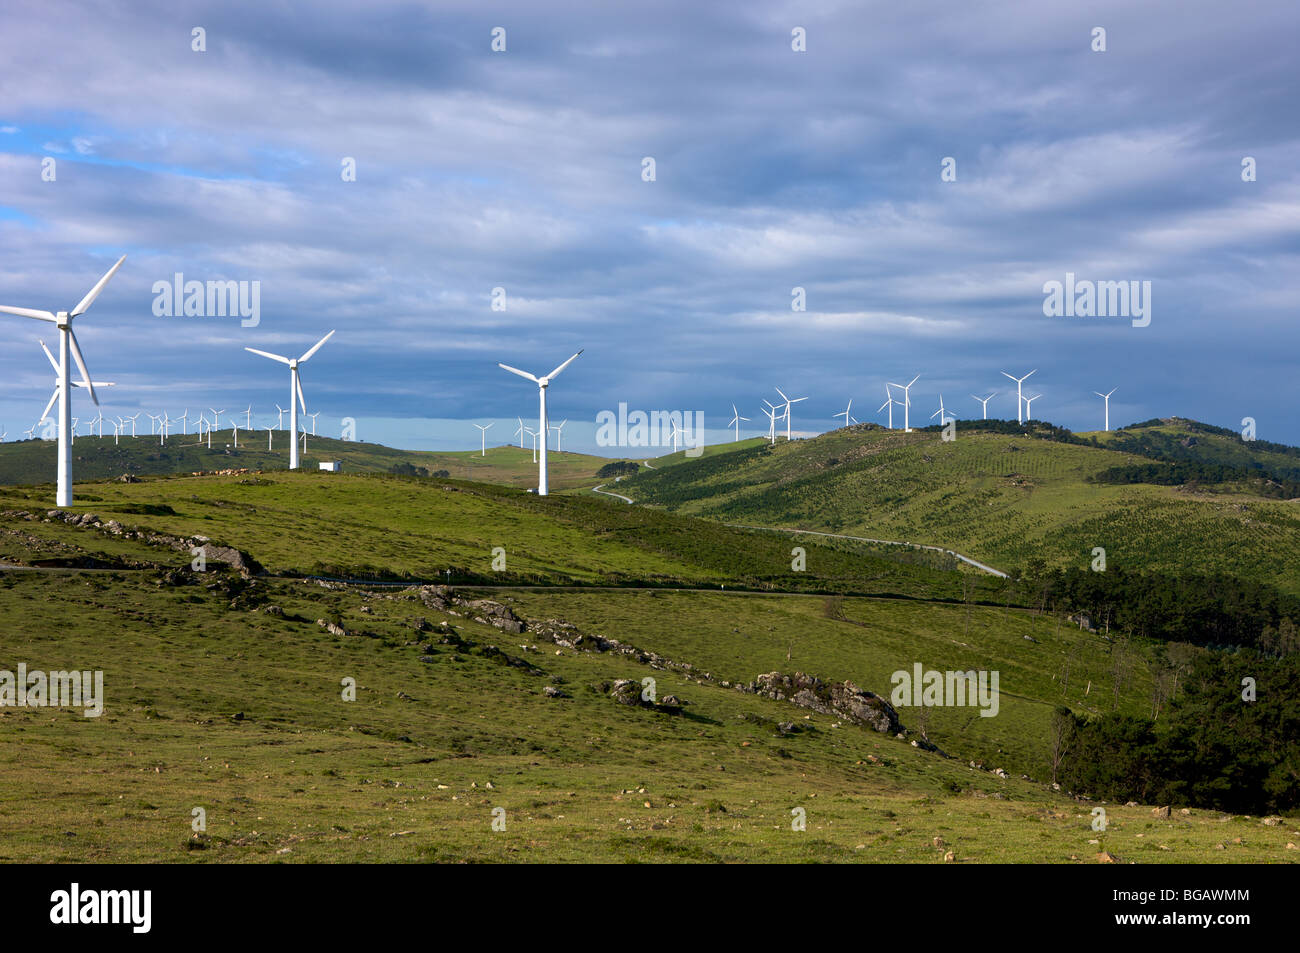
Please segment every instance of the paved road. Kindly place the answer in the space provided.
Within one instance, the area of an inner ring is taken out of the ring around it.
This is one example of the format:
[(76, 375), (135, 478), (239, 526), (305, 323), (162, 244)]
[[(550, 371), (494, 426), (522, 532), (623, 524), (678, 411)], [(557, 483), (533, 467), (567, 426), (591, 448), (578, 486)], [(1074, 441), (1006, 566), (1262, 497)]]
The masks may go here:
[(602, 488), (606, 484), (601, 484), (592, 488), (593, 492), (617, 498), (629, 504), (634, 504), (633, 500), (623, 495), (603, 490)]
[(837, 534), (791, 528), (754, 526), (745, 524), (727, 523), (733, 527), (812, 535), (881, 544), (903, 546), (941, 552), (952, 556), (974, 567), (1000, 578), (1008, 578), (1008, 574), (972, 559), (958, 552), (938, 546)]

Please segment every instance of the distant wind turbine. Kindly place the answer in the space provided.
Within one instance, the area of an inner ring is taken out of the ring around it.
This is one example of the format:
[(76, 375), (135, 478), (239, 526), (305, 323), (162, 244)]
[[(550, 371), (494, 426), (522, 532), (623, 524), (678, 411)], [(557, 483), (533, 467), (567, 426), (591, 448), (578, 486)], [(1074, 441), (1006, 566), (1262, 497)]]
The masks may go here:
[[(290, 430), (296, 434), (298, 430), (298, 407), (300, 406), (304, 415), (306, 414), (305, 403), (300, 377), (299, 366), (309, 360), (336, 331), (332, 330), (299, 358), (293, 359), (253, 348), (245, 347), (247, 351), (288, 365), (290, 369), (291, 385)], [(296, 438), (290, 443), (290, 461), (289, 466), (291, 470), (299, 468), (298, 442)]]
[(910, 432), (910, 388), (918, 380), (920, 375), (918, 374), (906, 385), (891, 383), (887, 386), (899, 387), (904, 393), (904, 401), (901, 402), (904, 408), (904, 433)]
[(490, 427), (494, 424), (490, 423), (487, 425), (483, 425), (473, 424), (477, 428), (481, 430), (481, 456), (485, 456), (485, 440), (486, 430), (491, 428)]
[(779, 388), (775, 388), (785, 401), (784, 408), (784, 414), (787, 425), (787, 441), (791, 441), (791, 404), (802, 401), (809, 398), (803, 397), (791, 399), (783, 392)]
[(735, 427), (735, 442), (738, 442), (739, 438), (739, 422), (743, 420), (747, 422), (751, 419), (740, 416), (735, 405), (733, 403), (733, 420), (726, 425)]
[(561, 453), (562, 429), (567, 423), (567, 417), (558, 425), (551, 425), (549, 428), (557, 433), (557, 442), (556, 451)]
[(932, 419), (937, 416), (940, 417), (940, 422), (942, 425), (946, 425), (948, 418), (944, 406), (943, 397), (940, 393), (940, 398), (939, 409), (929, 417)]
[(1098, 396), (1103, 398), (1105, 403), (1105, 431), (1109, 431), (1109, 398), (1118, 388), (1113, 388), (1111, 392), (1103, 394), (1099, 392), (1093, 392)]
[(1017, 383), (1017, 411), (1018, 423), (1023, 424), (1024, 420), (1022, 413), (1022, 404), (1023, 400), (1022, 391), (1022, 383), (1036, 372), (1035, 368), (1021, 378), (1017, 378), (1006, 372), (1000, 372), (1005, 376)]
[(849, 427), (851, 419), (853, 423), (857, 423), (858, 421), (850, 415), (852, 400), (850, 399), (845, 411), (832, 415), (837, 418), (843, 416), (845, 419), (845, 427)]
[(539, 378), (532, 374), (501, 363), (497, 365), (507, 371), (534, 382), (539, 386), (539, 423), (538, 428), (541, 436), (538, 495), (548, 495), (547, 460), (548, 424), (546, 394), (550, 383), (555, 378), (582, 353), (582, 348), (556, 368), (549, 374)]
[(977, 402), (981, 402), (983, 409), (983, 415), (982, 419), (987, 420), (987, 403), (994, 395), (995, 397), (997, 392), (993, 392), (986, 397), (982, 398), (975, 395), (971, 395)]
[(1038, 399), (1042, 394), (1036, 394), (1032, 396), (1026, 396), (1024, 399), (1026, 413), (1025, 414), (1026, 420), (1032, 420), (1032, 409), (1031, 405), (1032, 401)]

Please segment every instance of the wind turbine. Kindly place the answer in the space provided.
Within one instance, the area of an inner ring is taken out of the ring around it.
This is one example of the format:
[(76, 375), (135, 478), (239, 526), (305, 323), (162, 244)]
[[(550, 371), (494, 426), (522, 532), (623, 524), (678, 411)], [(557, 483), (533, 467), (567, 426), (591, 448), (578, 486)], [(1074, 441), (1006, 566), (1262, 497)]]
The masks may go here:
[(161, 431), (159, 427), (162, 418), (153, 414), (146, 414), (150, 418), (151, 426), (151, 436)]
[(910, 407), (910, 387), (918, 380), (920, 375), (918, 374), (906, 385), (902, 385), (890, 382), (887, 386), (899, 387), (904, 393), (904, 401), (901, 402), (904, 408), (904, 433), (910, 433), (910, 419), (909, 415)]
[(233, 445), (235, 449), (238, 449), (238, 425), (237, 416), (231, 416), (231, 420), (233, 431)]
[(277, 429), (283, 429), (283, 416), (288, 410), (280, 407), (276, 404), (277, 411), (279, 412), (279, 417), (276, 425)]
[(4, 432), (0, 432), (0, 442), (3, 442), (4, 438), (7, 437), (7, 431), (2, 431)]
[(796, 398), (792, 400), (779, 389), (781, 388), (775, 388), (785, 401), (784, 405), (785, 409), (784, 414), (787, 425), (787, 441), (791, 441), (791, 407), (792, 403), (808, 399), (807, 397)]
[(122, 426), (120, 417), (116, 422), (110, 420), (110, 424), (113, 428), (114, 432), (114, 440), (115, 446), (118, 446), (120, 431)]
[(162, 420), (162, 425), (160, 429), (160, 445), (164, 445), (168, 432), (171, 420), (165, 411)]
[(539, 467), (539, 478), (538, 495), (548, 495), (547, 466), (547, 454), (548, 422), (546, 404), (546, 391), (551, 381), (556, 377), (584, 351), (581, 349), (546, 376), (539, 378), (529, 373), (510, 366), (498, 363), (501, 368), (538, 384), (539, 390), (539, 430), (541, 434), (541, 451)]
[(889, 429), (893, 430), (892, 417), (892, 407), (896, 402), (892, 396), (891, 385), (887, 383), (886, 385), (887, 399), (876, 412), (878, 413), (888, 407), (888, 425)]
[(998, 392), (993, 392), (987, 397), (981, 398), (972, 394), (972, 398), (981, 403), (983, 407), (983, 415), (982, 419), (987, 420), (987, 402)]
[(272, 442), (274, 430), (277, 429), (269, 426), (265, 427), (268, 434), (268, 451), (272, 451)]
[(1023, 400), (1022, 391), (1022, 385), (1024, 380), (1036, 373), (1036, 368), (1021, 378), (1017, 378), (1006, 372), (1000, 372), (1005, 376), (1017, 383), (1017, 409), (1018, 423), (1023, 424), (1024, 420), (1021, 405)]
[[(298, 407), (301, 406), (303, 414), (306, 414), (302, 385), (300, 381), (299, 365), (311, 358), (336, 331), (332, 330), (300, 358), (294, 359), (248, 347), (244, 347), (247, 351), (288, 365), (290, 369), (291, 385), (290, 430), (296, 434), (298, 430)], [(296, 438), (291, 441), (289, 470), (299, 469), (298, 443)]]
[(671, 428), (670, 437), (673, 443), (673, 453), (677, 453), (677, 439), (680, 431), (675, 421), (670, 420), (670, 424)]
[(187, 408), (180, 417), (176, 418), (182, 422), (183, 431), (183, 435), (188, 435), (188, 408)]
[(124, 419), (131, 421), (132, 427), (132, 438), (136, 437), (136, 432), (135, 427), (136, 421), (140, 415), (139, 411), (136, 414), (125, 418)]
[(517, 418), (519, 425), (516, 432), (512, 434), (512, 437), (518, 435), (520, 442), (520, 449), (524, 449), (523, 436), (526, 429), (523, 424), (521, 418)]
[(250, 431), (253, 429), (251, 425), (251, 403), (245, 412), (246, 416), (246, 431)]
[(304, 414), (312, 419), (312, 424), (311, 435), (316, 436), (316, 431), (317, 419), (320, 412), (310, 413), (312, 414), (306, 414), (304, 409)]
[(537, 441), (538, 433), (529, 428), (525, 428), (526, 433), (533, 438), (533, 462), (537, 463)]
[(1111, 392), (1104, 394), (1097, 392), (1093, 392), (1098, 396), (1103, 398), (1105, 403), (1105, 431), (1109, 431), (1109, 398), (1118, 388), (1113, 388)]
[(494, 424), (490, 423), (487, 425), (483, 425), (473, 424), (477, 428), (481, 430), (481, 456), (485, 456), (485, 440), (486, 430), (491, 428), (490, 427)]
[(930, 420), (937, 416), (940, 418), (941, 425), (946, 425), (948, 418), (944, 406), (942, 393), (940, 396), (940, 401), (939, 410), (930, 416)]
[(769, 416), (769, 440), (771, 444), (775, 444), (775, 437), (776, 407), (764, 398), (763, 403), (767, 405), (764, 412)]
[(557, 432), (557, 446), (556, 448), (557, 452), (561, 452), (562, 429), (565, 424), (567, 424), (567, 418), (559, 425), (551, 425), (550, 429)]
[(35, 426), (24, 432), (25, 436), (29, 439), (35, 439), (34, 434), (36, 427)]
[(1025, 406), (1025, 412), (1026, 420), (1032, 420), (1032, 410), (1031, 405), (1032, 401), (1038, 399), (1042, 394), (1036, 394), (1032, 396), (1027, 396), (1024, 398)]
[(850, 414), (852, 400), (850, 399), (845, 411), (832, 416), (837, 417), (843, 416), (845, 419), (845, 427), (850, 426), (850, 419), (854, 423), (858, 422), (856, 418), (852, 418)]
[(748, 422), (751, 419), (740, 416), (736, 407), (733, 402), (733, 420), (726, 425), (735, 427), (735, 442), (738, 442), (739, 438), (739, 422), (743, 420)]
[(51, 322), (59, 328), (60, 336), (59, 392), (59, 449), (57, 461), (56, 505), (62, 507), (72, 504), (71, 445), (70, 425), (71, 415), (71, 385), (68, 358), (70, 352), (94, 403), (98, 406), (98, 399), (72, 326), (73, 320), (87, 311), (125, 260), (123, 255), (70, 312), (53, 312), (0, 305), (0, 312)]

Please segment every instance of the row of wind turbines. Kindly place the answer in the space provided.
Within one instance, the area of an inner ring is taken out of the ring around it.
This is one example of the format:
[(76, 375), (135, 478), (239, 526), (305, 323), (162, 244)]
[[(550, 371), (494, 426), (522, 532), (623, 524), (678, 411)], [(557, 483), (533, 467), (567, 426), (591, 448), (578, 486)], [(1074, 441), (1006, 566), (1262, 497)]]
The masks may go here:
[[(71, 390), (73, 386), (85, 388), (95, 405), (100, 405), (97, 387), (112, 387), (114, 382), (93, 382), (73, 329), (73, 320), (87, 312), (125, 261), (124, 254), (70, 311), (51, 312), (44, 310), (0, 305), (0, 312), (50, 323), (58, 329), (60, 354), (57, 362), (42, 341), (42, 347), (57, 375), (55, 390), (37, 425), (26, 432), (30, 437), (58, 403), (58, 439), (56, 505), (63, 507), (72, 505), (71, 449), (80, 420), (72, 417)], [(525, 431), (534, 436), (534, 456), (539, 465), (538, 495), (548, 495), (547, 462), (548, 439), (551, 428), (560, 436), (567, 419), (553, 429), (547, 418), (547, 390), (551, 382), (581, 354), (580, 350), (548, 374), (540, 377), (505, 364), (498, 365), (503, 369), (537, 384), (539, 392), (539, 421), (537, 431), (527, 430), (520, 418), (520, 439)], [(293, 358), (250, 347), (245, 350), (289, 367), (289, 392), (290, 433), (299, 433), (298, 411), (312, 418), (314, 435), (316, 414), (308, 414), (299, 370), (336, 332), (332, 330), (300, 357)], [(155, 430), (163, 443), (167, 439), (173, 419), (165, 412), (162, 416), (151, 414), (151, 437)], [(226, 411), (209, 408), (214, 415), (211, 423), (201, 414), (199, 418), (199, 434), (201, 439), (205, 425), (209, 448), (212, 429), (219, 425), (220, 417)], [(115, 432), (115, 441), (120, 438), (128, 421), (135, 437), (138, 414), (109, 421)], [(299, 469), (299, 439), (290, 440), (290, 469)], [(82, 380), (74, 382), (70, 371), (69, 357), (76, 363)], [(189, 408), (179, 418), (184, 433), (188, 433)], [(251, 430), (252, 404), (244, 413), (246, 430)], [(91, 425), (97, 424), (102, 438), (104, 417), (101, 411)], [(484, 427), (481, 452), (485, 453), (485, 434), (490, 424)], [(232, 418), (237, 446), (237, 419)], [(301, 444), (305, 447), (306, 431), (303, 427)], [(273, 428), (267, 427), (269, 448)], [(282, 426), (284, 410), (277, 405)]]
[[(63, 507), (72, 505), (71, 450), (80, 419), (72, 417), (71, 390), (74, 386), (84, 388), (97, 408), (100, 403), (97, 389), (115, 386), (114, 382), (96, 382), (92, 380), (73, 328), (74, 320), (87, 312), (125, 261), (124, 254), (70, 311), (51, 312), (44, 310), (0, 305), (0, 312), (50, 323), (57, 328), (59, 336), (59, 358), (57, 362), (42, 340), (41, 346), (56, 373), (55, 390), (36, 425), (24, 433), (30, 437), (58, 403), (58, 439), (56, 505)], [(315, 415), (307, 415), (300, 375), (300, 366), (313, 356), (334, 333), (333, 329), (300, 358), (290, 358), (253, 348), (244, 349), (286, 365), (290, 368), (290, 431), (296, 434), (299, 430), (298, 409), (302, 409), (304, 416), (311, 416), (315, 434)], [(174, 420), (165, 413), (161, 415), (148, 414), (152, 422), (151, 435), (156, 431), (164, 443)], [(210, 408), (214, 419), (209, 423), (202, 414), (199, 418), (199, 433), (201, 438), (206, 424), (208, 446), (211, 447), (211, 431), (218, 426), (223, 409)], [(115, 432), (115, 442), (120, 438), (128, 421), (135, 437), (138, 414), (128, 417), (118, 417), (115, 423), (109, 418)], [(299, 467), (299, 438), (290, 440), (290, 469)], [(91, 421), (92, 431), (97, 424), (102, 438), (104, 418), (102, 411)], [(72, 381), (69, 357), (74, 361), (81, 376), (81, 381)], [(178, 419), (188, 434), (188, 407)], [(246, 430), (251, 430), (251, 403), (245, 413)], [(237, 446), (237, 418), (232, 418)], [(301, 440), (305, 448), (306, 431), (304, 427)], [(284, 410), (277, 405), (282, 423)], [(268, 448), (273, 428), (268, 428)]]
[[(887, 412), (887, 429), (894, 429), (893, 410), (895, 405), (903, 407), (903, 432), (910, 432), (910, 388), (921, 378), (919, 374), (906, 384), (886, 382), (886, 400), (875, 413)], [(786, 427), (786, 440), (790, 441), (792, 433), (791, 406), (808, 397), (789, 398), (780, 388), (775, 387), (783, 402), (773, 403), (763, 398), (763, 413), (769, 418), (769, 427), (765, 437), (773, 444), (777, 437), (777, 424), (784, 420)], [(1017, 421), (1022, 424), (1032, 419), (1032, 403), (1041, 397), (1042, 393), (1026, 394), (1023, 389), (1024, 382), (1038, 370), (1034, 369), (1019, 378), (1005, 371), (1001, 373), (1017, 384)], [(739, 423), (750, 422), (750, 418), (740, 415), (737, 406), (733, 404), (733, 416), (726, 426), (734, 428), (734, 442), (741, 440)], [(955, 419), (944, 405), (944, 397), (940, 393), (938, 409), (929, 418), (939, 417), (941, 425)], [(851, 414), (852, 404), (851, 398), (845, 409), (832, 416), (836, 418), (844, 418), (844, 427), (861, 422)], [(1113, 388), (1109, 393), (1093, 392), (1104, 400), (1104, 430), (1109, 431), (1109, 400), (1118, 388)], [(982, 419), (988, 420), (988, 402), (999, 393), (994, 391), (983, 397), (972, 394), (971, 398), (982, 405)], [(895, 389), (902, 392), (902, 401), (895, 398)]]

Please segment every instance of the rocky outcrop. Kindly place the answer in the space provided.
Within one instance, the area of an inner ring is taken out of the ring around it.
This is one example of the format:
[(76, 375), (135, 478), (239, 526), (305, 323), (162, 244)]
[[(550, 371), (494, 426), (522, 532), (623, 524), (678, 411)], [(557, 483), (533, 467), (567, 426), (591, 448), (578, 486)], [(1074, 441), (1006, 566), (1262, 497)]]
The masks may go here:
[(796, 705), (867, 727), (879, 732), (897, 734), (902, 728), (896, 710), (880, 696), (860, 688), (850, 681), (828, 683), (819, 678), (799, 672), (789, 675), (778, 672), (771, 672), (759, 676), (748, 686), (748, 690), (756, 694), (777, 700), (788, 701)]

